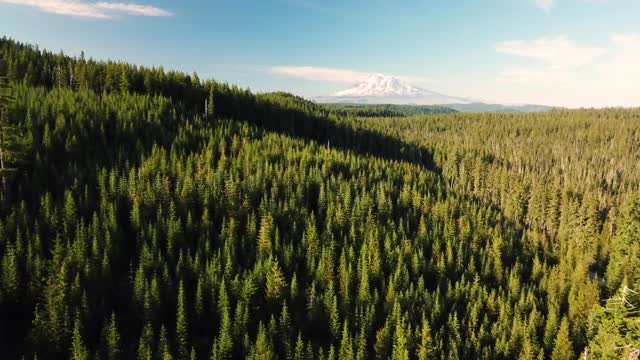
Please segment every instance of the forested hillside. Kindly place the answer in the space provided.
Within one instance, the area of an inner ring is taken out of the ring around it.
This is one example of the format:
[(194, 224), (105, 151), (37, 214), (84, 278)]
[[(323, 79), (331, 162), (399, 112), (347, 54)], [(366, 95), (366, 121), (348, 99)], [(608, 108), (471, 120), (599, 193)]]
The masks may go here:
[(640, 188), (640, 110), (553, 111), (539, 114), (445, 114), (391, 118), (356, 118), (283, 93), (259, 94), (182, 73), (50, 53), (5, 38), (0, 40), (0, 75), (6, 75), (0, 98), (0, 137), (2, 188), (0, 204), (0, 346), (2, 358), (51, 359), (371, 359), (576, 359), (632, 359), (640, 350)]
[(415, 115), (434, 114), (443, 114), (456, 112), (457, 111), (445, 106), (433, 105), (395, 105), (391, 104), (383, 105), (361, 104), (351, 104), (329, 103), (327, 104), (322, 104), (323, 107), (338, 115), (343, 116), (370, 117), (399, 117)]

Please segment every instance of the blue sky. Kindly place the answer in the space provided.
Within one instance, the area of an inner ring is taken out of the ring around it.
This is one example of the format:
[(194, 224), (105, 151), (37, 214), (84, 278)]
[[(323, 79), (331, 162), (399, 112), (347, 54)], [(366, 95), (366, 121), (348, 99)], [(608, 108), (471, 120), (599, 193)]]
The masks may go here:
[(113, 59), (186, 71), (260, 91), (284, 90), (305, 96), (325, 95), (346, 88), (368, 73), (381, 73), (398, 76), (415, 85), (450, 95), (503, 103), (538, 103), (572, 107), (589, 106), (640, 106), (640, 0), (470, 0), (466, 1), (390, 0), (218, 0), (209, 1), (127, 0), (104, 1), (84, 0), (0, 0), (0, 34), (52, 50), (76, 54), (83, 50), (89, 56), (99, 59)]

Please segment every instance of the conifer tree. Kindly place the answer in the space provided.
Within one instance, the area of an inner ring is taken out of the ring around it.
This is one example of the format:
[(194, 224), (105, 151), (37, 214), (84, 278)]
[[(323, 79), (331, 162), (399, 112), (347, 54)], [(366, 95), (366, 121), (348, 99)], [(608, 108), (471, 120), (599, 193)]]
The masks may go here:
[(285, 285), (285, 280), (277, 260), (271, 259), (269, 268), (267, 273), (266, 282), (266, 298), (276, 302), (281, 296), (283, 289)]
[(294, 360), (305, 360), (306, 356), (305, 355), (304, 342), (303, 342), (301, 333), (298, 333), (298, 335), (295, 346), (293, 357)]
[(23, 145), (18, 137), (16, 128), (9, 122), (8, 106), (15, 99), (11, 93), (11, 88), (6, 77), (0, 77), (0, 173), (2, 184), (2, 190), (5, 195), (7, 191), (7, 177), (16, 170), (13, 166), (15, 165), (21, 154)]
[(433, 353), (433, 342), (431, 334), (431, 330), (429, 325), (428, 320), (424, 319), (423, 318), (421, 331), (420, 336), (420, 344), (418, 348), (418, 358), (421, 360), (425, 360), (430, 359)]
[(105, 347), (105, 352), (107, 360), (112, 360), (120, 358), (121, 354), (120, 349), (120, 343), (121, 341), (117, 325), (116, 314), (112, 312), (111, 316), (105, 324), (103, 331), (103, 336)]
[(390, 349), (390, 339), (389, 326), (387, 321), (383, 327), (376, 332), (376, 341), (374, 345), (374, 349), (376, 354), (376, 358), (381, 359), (385, 359), (388, 357)]
[(569, 325), (567, 317), (563, 317), (557, 334), (555, 339), (554, 346), (551, 356), (551, 360), (570, 360), (574, 359), (574, 355), (571, 343), (569, 337)]
[(209, 87), (209, 92), (207, 102), (207, 115), (211, 116), (214, 115), (215, 111), (214, 86), (212, 83)]
[(625, 201), (620, 211), (616, 235), (611, 244), (611, 252), (609, 264), (606, 271), (607, 285), (609, 292), (612, 295), (625, 286), (632, 288), (640, 288), (640, 275), (638, 275), (640, 266), (640, 224), (640, 199), (637, 194), (631, 193)]
[(185, 303), (185, 299), (183, 283), (184, 282), (180, 281), (178, 293), (178, 299), (176, 319), (176, 337), (178, 349), (177, 358), (181, 360), (186, 360), (188, 357), (188, 327)]
[(136, 351), (137, 359), (140, 360), (151, 360), (153, 353), (153, 333), (150, 324), (146, 323), (139, 338), (137, 347)]
[(392, 354), (392, 360), (409, 360), (408, 340), (404, 320), (402, 319), (396, 322)]
[(345, 321), (343, 326), (342, 337), (338, 357), (339, 360), (354, 360), (354, 352), (352, 340), (348, 328), (348, 321)]
[(250, 359), (257, 360), (270, 360), (275, 358), (270, 344), (264, 324), (260, 322), (257, 336), (255, 345), (249, 357)]
[(279, 320), (279, 330), (280, 346), (286, 358), (290, 358), (292, 354), (291, 353), (290, 335), (291, 327), (291, 319), (289, 314), (288, 307), (286, 302), (284, 302), (282, 307), (281, 314)]
[(18, 259), (16, 255), (16, 251), (14, 246), (12, 243), (8, 243), (5, 248), (5, 252), (2, 258), (0, 269), (1, 270), (0, 277), (1, 291), (0, 296), (8, 300), (14, 301), (18, 299), (18, 292), (20, 285), (20, 279), (18, 265)]
[(231, 337), (231, 322), (229, 304), (229, 302), (225, 282), (223, 281), (220, 285), (220, 289), (218, 301), (219, 310), (219, 314), (221, 321), (219, 332), (217, 353), (219, 359), (225, 359), (230, 358), (233, 347), (233, 341)]
[(79, 315), (80, 314), (76, 314), (74, 322), (72, 343), (71, 352), (71, 359), (76, 360), (84, 360), (88, 359), (88, 353), (83, 341), (81, 333), (81, 323)]
[(257, 253), (259, 257), (263, 257), (267, 256), (271, 253), (272, 245), (273, 218), (269, 215), (264, 215), (261, 220), (257, 242)]
[(129, 92), (130, 85), (129, 81), (129, 77), (127, 67), (128, 66), (122, 65), (121, 70), (119, 82), (119, 89), (122, 94), (125, 94)]

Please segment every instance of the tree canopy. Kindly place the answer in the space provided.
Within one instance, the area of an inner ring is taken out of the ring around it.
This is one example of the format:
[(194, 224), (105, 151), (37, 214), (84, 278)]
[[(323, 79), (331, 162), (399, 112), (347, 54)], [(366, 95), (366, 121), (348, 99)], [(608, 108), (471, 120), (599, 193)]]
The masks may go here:
[(55, 54), (5, 38), (0, 39), (0, 74), (7, 74), (12, 100), (2, 103), (6, 124), (21, 147), (0, 206), (0, 347), (7, 358), (96, 359), (229, 359), (233, 358), (356, 359), (514, 359), (633, 358), (640, 348), (639, 303), (640, 223), (640, 111), (635, 109), (561, 110), (528, 114), (435, 114), (378, 118), (331, 111), (299, 97), (282, 93), (258, 94), (190, 74)]

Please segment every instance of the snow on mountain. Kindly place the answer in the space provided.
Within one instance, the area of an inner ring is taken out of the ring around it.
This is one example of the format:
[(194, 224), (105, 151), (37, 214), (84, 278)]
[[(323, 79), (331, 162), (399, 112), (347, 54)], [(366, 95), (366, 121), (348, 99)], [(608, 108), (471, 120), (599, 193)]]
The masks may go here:
[(468, 99), (452, 97), (427, 90), (416, 87), (406, 83), (395, 77), (381, 74), (374, 74), (369, 75), (360, 82), (348, 89), (337, 92), (329, 96), (315, 98), (318, 102), (351, 103), (390, 104), (405, 104), (428, 105), (441, 104), (464, 103), (470, 103)]
[(417, 96), (424, 92), (424, 90), (405, 84), (395, 77), (381, 74), (373, 74), (364, 79), (364, 81), (357, 83), (354, 87), (334, 93), (333, 96)]

